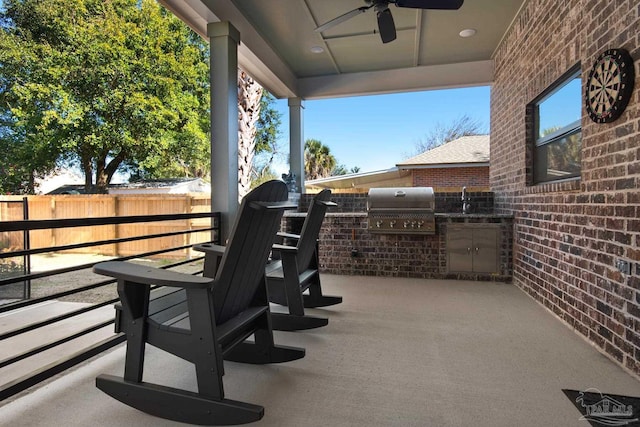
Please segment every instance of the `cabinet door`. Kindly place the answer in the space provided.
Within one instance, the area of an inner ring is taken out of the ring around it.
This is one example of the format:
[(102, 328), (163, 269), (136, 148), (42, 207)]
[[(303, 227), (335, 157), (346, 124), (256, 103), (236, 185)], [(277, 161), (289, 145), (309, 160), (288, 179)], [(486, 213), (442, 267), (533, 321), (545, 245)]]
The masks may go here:
[(479, 273), (494, 273), (498, 272), (498, 240), (499, 230), (495, 228), (475, 228), (473, 231), (473, 271)]
[(472, 230), (468, 229), (458, 229), (451, 227), (447, 232), (447, 263), (449, 272), (469, 272), (473, 271)]

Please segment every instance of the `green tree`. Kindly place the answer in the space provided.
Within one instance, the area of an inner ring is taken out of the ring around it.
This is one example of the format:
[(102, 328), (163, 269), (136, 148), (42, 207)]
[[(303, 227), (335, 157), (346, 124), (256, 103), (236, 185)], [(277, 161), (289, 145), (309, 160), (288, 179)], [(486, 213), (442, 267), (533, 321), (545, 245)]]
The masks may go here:
[(271, 169), (271, 167), (267, 165), (260, 169), (256, 170), (256, 174), (251, 182), (251, 189), (258, 187), (261, 184), (270, 180), (277, 179), (281, 178)]
[(282, 156), (279, 143), (281, 132), (280, 128), (281, 124), (281, 114), (274, 106), (275, 99), (273, 95), (267, 91), (263, 89), (260, 101), (260, 112), (259, 117), (255, 124), (255, 155), (253, 159), (251, 171), (251, 188), (255, 188), (260, 183), (264, 182), (269, 179), (275, 179), (279, 177), (272, 169), (274, 161)]
[[(48, 45), (35, 43), (31, 38), (18, 39), (10, 33), (15, 30), (4, 14), (0, 14), (0, 192), (6, 194), (24, 194), (33, 192), (35, 179), (43, 176), (56, 168), (60, 144), (44, 124), (52, 119), (48, 111), (54, 108), (56, 100), (63, 102), (56, 87), (48, 81), (48, 76), (40, 70), (54, 63), (55, 53)], [(35, 87), (40, 87), (40, 93), (33, 93)]]
[(329, 146), (323, 145), (321, 141), (314, 139), (307, 139), (305, 142), (304, 158), (305, 176), (309, 180), (330, 176), (336, 166), (337, 162), (336, 158), (331, 154)]
[(209, 110), (208, 48), (203, 40), (153, 0), (5, 0), (5, 9), (0, 17), (2, 21), (0, 60), (0, 115), (12, 131), (0, 134), (4, 144), (22, 147), (19, 151), (48, 153), (44, 162), (27, 166), (38, 174), (62, 162), (79, 165), (84, 173), (87, 191), (103, 192), (117, 170), (142, 170), (141, 174), (153, 177), (174, 168), (185, 174), (203, 175), (209, 168)]
[(278, 153), (277, 141), (281, 134), (280, 125), (281, 127), (281, 113), (276, 110), (273, 105), (275, 99), (272, 94), (264, 89), (260, 102), (260, 115), (256, 125), (256, 154), (267, 153), (274, 155)]
[(347, 168), (346, 165), (342, 164), (337, 164), (332, 170), (330, 175), (333, 176), (345, 175), (349, 173)]
[(337, 176), (349, 174), (354, 174), (359, 172), (360, 168), (356, 166), (351, 168), (352, 169), (347, 169), (347, 166), (343, 164), (339, 164), (335, 166), (331, 172), (330, 176)]

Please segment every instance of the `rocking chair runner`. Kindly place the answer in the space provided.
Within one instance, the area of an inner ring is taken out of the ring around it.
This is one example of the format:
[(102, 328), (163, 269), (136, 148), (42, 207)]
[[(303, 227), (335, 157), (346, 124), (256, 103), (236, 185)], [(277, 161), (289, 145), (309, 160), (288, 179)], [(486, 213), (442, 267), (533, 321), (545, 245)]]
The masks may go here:
[[(304, 349), (279, 346), (274, 344), (264, 276), (265, 264), (284, 210), (291, 207), (287, 203), (287, 187), (282, 181), (270, 181), (250, 192), (243, 200), (227, 248), (217, 248), (224, 253), (215, 278), (200, 277), (123, 262), (104, 262), (93, 267), (95, 272), (117, 278), (122, 307), (121, 326), (127, 336), (127, 343), (124, 378), (101, 374), (96, 380), (97, 388), (126, 404), (153, 415), (177, 421), (205, 425), (238, 424), (256, 421), (262, 418), (265, 409), (261, 406), (225, 399), (223, 387), (223, 359), (256, 364), (291, 361), (304, 356)], [(198, 393), (143, 382), (144, 351), (146, 342), (195, 364)], [(163, 298), (149, 299), (151, 285), (167, 286), (177, 288), (174, 292), (162, 291)], [(254, 334), (253, 344), (244, 340)]]
[[(323, 190), (314, 197), (308, 210), (300, 235), (284, 233), (278, 233), (281, 242), (285, 240), (295, 241), (295, 246), (290, 246), (279, 244), (274, 245), (273, 252), (279, 256), (280, 260), (272, 260), (267, 266), (266, 271), (268, 292), (270, 301), (282, 305), (288, 306), (289, 314), (272, 313), (273, 328), (279, 330), (296, 330), (320, 327), (328, 324), (328, 319), (305, 315), (304, 308), (324, 307), (341, 303), (343, 297), (323, 295), (320, 280), (318, 256), (318, 237), (327, 209), (337, 204), (330, 201), (331, 190)], [(303, 293), (308, 290), (308, 294)]]

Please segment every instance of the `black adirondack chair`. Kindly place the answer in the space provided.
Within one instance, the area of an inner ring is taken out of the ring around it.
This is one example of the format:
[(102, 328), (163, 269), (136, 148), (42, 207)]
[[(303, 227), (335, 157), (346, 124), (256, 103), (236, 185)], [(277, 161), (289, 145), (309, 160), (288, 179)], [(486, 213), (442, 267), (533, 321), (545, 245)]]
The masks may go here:
[[(96, 380), (96, 387), (124, 403), (147, 413), (164, 418), (187, 423), (206, 425), (238, 424), (256, 421), (262, 418), (265, 409), (261, 406), (225, 399), (222, 378), (224, 373), (223, 360), (260, 364), (290, 361), (304, 357), (304, 349), (278, 346), (274, 343), (264, 276), (264, 268), (284, 210), (288, 206), (286, 185), (280, 181), (270, 181), (250, 192), (243, 200), (227, 246), (220, 249), (224, 252), (215, 278), (200, 277), (118, 261), (100, 263), (93, 268), (95, 272), (117, 278), (122, 307), (121, 327), (127, 336), (127, 343), (124, 378), (101, 374)], [(147, 343), (195, 364), (198, 393), (142, 382), (145, 347)], [(152, 297), (157, 290), (150, 291), (151, 284), (176, 288), (171, 292), (162, 291), (157, 298)], [(254, 342), (244, 341), (253, 334)]]
[(305, 315), (304, 308), (324, 307), (341, 303), (343, 297), (323, 295), (320, 280), (318, 254), (318, 237), (327, 209), (337, 204), (330, 201), (331, 190), (323, 190), (314, 197), (310, 205), (300, 234), (277, 233), (281, 241), (292, 242), (292, 245), (274, 244), (273, 251), (277, 258), (267, 264), (266, 271), (268, 293), (270, 301), (281, 305), (288, 306), (289, 314), (279, 313), (272, 313), (273, 328), (279, 330), (298, 330), (315, 328), (327, 325), (329, 319)]

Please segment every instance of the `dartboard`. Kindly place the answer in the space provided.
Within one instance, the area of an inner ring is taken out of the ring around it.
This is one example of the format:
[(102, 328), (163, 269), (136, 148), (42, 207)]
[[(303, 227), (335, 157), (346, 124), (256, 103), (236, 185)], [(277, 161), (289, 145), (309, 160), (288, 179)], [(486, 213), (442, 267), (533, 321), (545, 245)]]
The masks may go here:
[(627, 51), (623, 49), (611, 49), (602, 53), (595, 62), (590, 72), (587, 82), (585, 93), (585, 105), (590, 118), (597, 123), (607, 123), (615, 121), (622, 113), (626, 107), (631, 97), (635, 78), (633, 60)]

